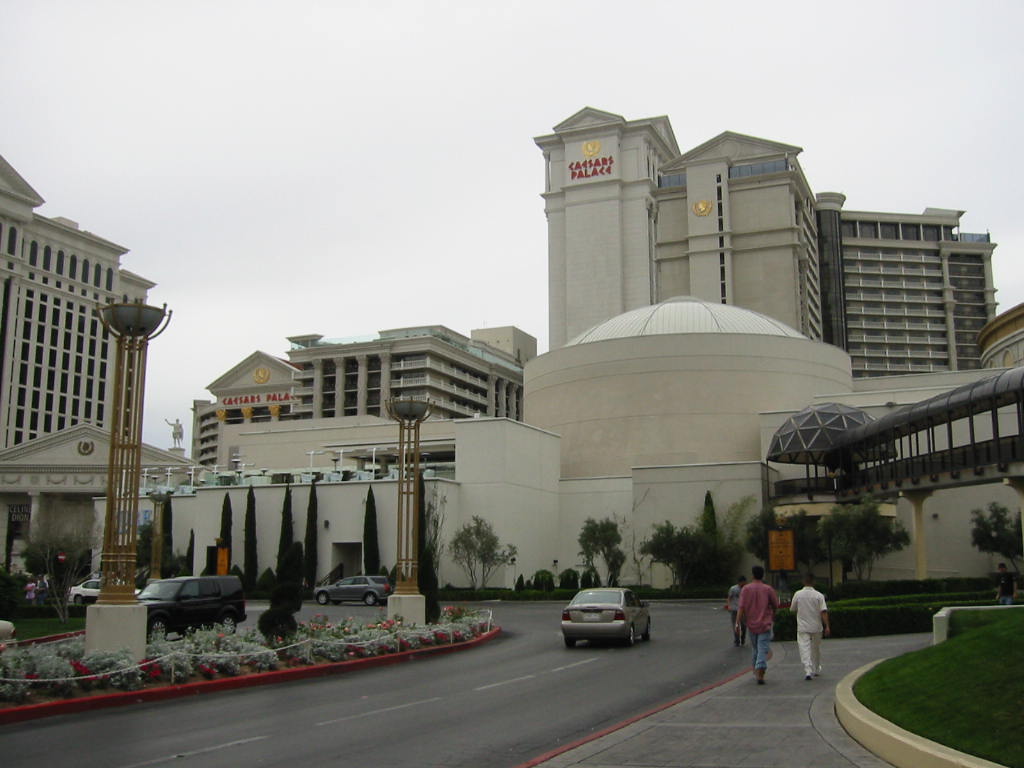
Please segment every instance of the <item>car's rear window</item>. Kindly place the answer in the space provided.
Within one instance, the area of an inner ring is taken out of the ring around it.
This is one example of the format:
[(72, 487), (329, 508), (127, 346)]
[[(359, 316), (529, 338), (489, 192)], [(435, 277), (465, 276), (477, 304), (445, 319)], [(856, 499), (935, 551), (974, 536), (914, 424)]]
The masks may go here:
[(590, 603), (605, 604), (621, 604), (622, 593), (616, 590), (587, 590), (577, 594), (572, 600), (570, 604), (586, 604)]

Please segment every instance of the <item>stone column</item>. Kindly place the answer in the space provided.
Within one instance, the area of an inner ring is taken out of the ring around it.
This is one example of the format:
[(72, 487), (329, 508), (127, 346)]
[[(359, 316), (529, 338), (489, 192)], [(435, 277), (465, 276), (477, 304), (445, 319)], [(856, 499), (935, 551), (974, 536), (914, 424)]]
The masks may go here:
[(358, 368), (357, 381), (357, 415), (365, 415), (367, 412), (368, 378), (367, 355), (357, 355)]
[(496, 397), (496, 376), (493, 374), (489, 374), (487, 381), (488, 385), (487, 402), (488, 400), (486, 415), (491, 416), (496, 416), (496, 405), (495, 401)]
[(318, 418), (323, 416), (323, 360), (313, 360), (313, 396), (312, 400), (313, 418)]
[(519, 411), (518, 402), (520, 387), (517, 383), (510, 382), (508, 385), (509, 397), (509, 419), (518, 420), (519, 416)]
[(912, 504), (913, 510), (912, 541), (915, 554), (915, 578), (919, 580), (926, 579), (928, 571), (927, 564), (927, 546), (924, 525), (924, 501), (932, 495), (932, 491), (926, 490), (901, 492), (901, 496), (905, 498)]
[(498, 417), (505, 417), (507, 414), (507, 382), (503, 379), (499, 379), (497, 383), (497, 392), (498, 396), (497, 405), (497, 412), (495, 415)]
[(380, 375), (381, 379), (380, 392), (382, 412), (382, 416), (384, 405), (391, 396), (391, 354), (383, 351), (380, 355)]
[(335, 417), (340, 417), (344, 415), (344, 406), (345, 396), (344, 392), (345, 372), (345, 362), (344, 358), (336, 358), (333, 360), (335, 367)]

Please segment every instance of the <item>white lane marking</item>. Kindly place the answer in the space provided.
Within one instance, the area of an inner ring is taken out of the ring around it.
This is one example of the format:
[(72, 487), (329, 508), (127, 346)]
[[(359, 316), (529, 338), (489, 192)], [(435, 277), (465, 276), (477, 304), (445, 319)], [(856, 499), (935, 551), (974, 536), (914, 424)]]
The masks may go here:
[(121, 767), (124, 768), (142, 768), (145, 766), (150, 766), (173, 760), (195, 756), (262, 740), (269, 738), (268, 736), (256, 736), (258, 737), (247, 738), (199, 749), (167, 756), (144, 762)]
[(599, 657), (590, 657), (564, 666), (558, 667), (550, 671), (559, 672), (596, 661)]
[(316, 723), (315, 726), (321, 726), (373, 716), (379, 714), (435, 702), (441, 700), (441, 697), (434, 697), (429, 699), (417, 701), (385, 708), (364, 712), (358, 714), (335, 719)]
[(520, 677), (494, 683), (474, 688), (474, 691), (481, 691), (505, 685), (530, 679), (534, 678), (536, 675), (531, 674)]

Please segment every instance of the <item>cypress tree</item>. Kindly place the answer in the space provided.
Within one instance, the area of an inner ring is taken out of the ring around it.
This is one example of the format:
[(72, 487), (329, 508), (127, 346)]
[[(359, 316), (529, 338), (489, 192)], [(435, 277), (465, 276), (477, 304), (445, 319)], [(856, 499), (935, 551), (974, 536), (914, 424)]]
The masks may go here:
[(318, 505), (315, 478), (311, 484), (307, 509), (304, 548), (303, 573), (306, 588), (315, 587), (318, 564), (317, 546), (318, 532)]
[(176, 575), (170, 570), (174, 558), (172, 533), (173, 529), (173, 519), (172, 500), (169, 495), (163, 506), (161, 525), (162, 542), (161, 563), (162, 564), (160, 577), (167, 575)]
[(381, 567), (377, 525), (377, 518), (373, 491), (371, 486), (368, 491), (365, 505), (363, 538), (364, 566), (364, 574), (378, 574)]
[(290, 483), (286, 487), (281, 516), (281, 522), (276, 567), (279, 579), (281, 570), (288, 552), (294, 540), (293, 531), (293, 523), (291, 505), (291, 494)]
[(418, 569), (417, 573), (419, 591), (425, 598), (425, 619), (427, 623), (436, 623), (440, 617), (441, 611), (439, 599), (439, 589), (433, 543), (428, 536), (428, 528), (429, 520), (426, 512), (425, 493), (425, 486), (421, 470), (417, 478), (418, 504), (417, 512), (418, 522), (417, 529)]
[(703, 532), (713, 537), (717, 535), (717, 523), (715, 509), (710, 490), (708, 490), (705, 495), (703, 512), (701, 519), (701, 528)]
[(246, 591), (252, 591), (255, 587), (259, 575), (255, 505), (255, 496), (253, 486), (249, 485), (244, 522), (244, 576), (243, 583)]
[(220, 538), (223, 546), (227, 547), (229, 558), (229, 570), (230, 568), (232, 543), (232, 507), (229, 493), (225, 492), (222, 508), (220, 531)]
[(186, 562), (185, 569), (188, 575), (194, 574), (194, 560), (195, 542), (194, 529), (190, 529), (189, 540), (185, 556)]

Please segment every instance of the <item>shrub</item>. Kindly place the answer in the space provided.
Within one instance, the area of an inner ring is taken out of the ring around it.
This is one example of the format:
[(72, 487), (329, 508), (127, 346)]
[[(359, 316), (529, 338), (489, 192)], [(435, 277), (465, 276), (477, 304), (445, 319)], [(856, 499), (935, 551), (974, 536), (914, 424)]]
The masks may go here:
[(555, 586), (554, 581), (554, 576), (549, 570), (541, 569), (535, 573), (532, 580), (534, 589), (550, 592), (554, 590)]
[(564, 589), (571, 589), (578, 590), (580, 586), (580, 574), (574, 569), (568, 568), (559, 573), (559, 588)]
[[(851, 637), (928, 632), (932, 631), (932, 617), (941, 608), (951, 604), (949, 600), (937, 602), (874, 606), (830, 607), (829, 618), (833, 637)], [(795, 616), (787, 609), (782, 609), (776, 615), (774, 634), (777, 640), (793, 640), (796, 636)], [(979, 603), (959, 601), (959, 605)], [(992, 601), (985, 601), (984, 605), (990, 605)]]
[(255, 588), (257, 592), (268, 594), (273, 590), (277, 580), (273, 569), (268, 567), (262, 573), (257, 579)]
[(23, 594), (22, 587), (14, 577), (2, 569), (0, 569), (0, 616), (7, 618), (15, 617), (18, 613), (19, 604), (23, 601)]
[(854, 581), (835, 585), (825, 590), (829, 599), (835, 601), (855, 598), (930, 593), (965, 592), (993, 589), (992, 580), (983, 577), (977, 578), (960, 577), (943, 579), (873, 581)]
[(515, 591), (521, 591), (525, 589), (525, 582), (523, 574), (519, 574), (516, 580), (515, 585)]
[(302, 588), (298, 583), (291, 582), (279, 584), (271, 591), (270, 604), (272, 609), (279, 609), (294, 613), (301, 609), (302, 605)]
[(276, 638), (286, 638), (295, 634), (298, 625), (291, 610), (278, 608), (271, 608), (260, 614), (257, 625), (260, 632), (270, 643)]

